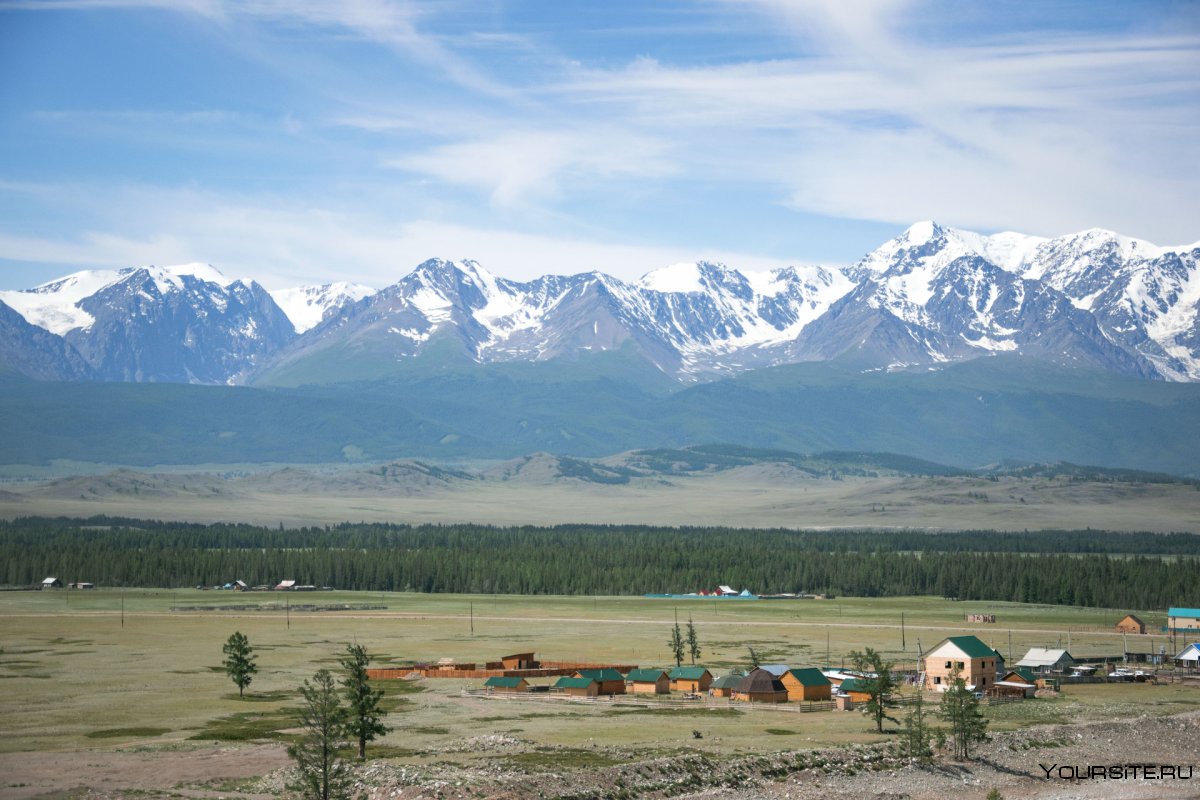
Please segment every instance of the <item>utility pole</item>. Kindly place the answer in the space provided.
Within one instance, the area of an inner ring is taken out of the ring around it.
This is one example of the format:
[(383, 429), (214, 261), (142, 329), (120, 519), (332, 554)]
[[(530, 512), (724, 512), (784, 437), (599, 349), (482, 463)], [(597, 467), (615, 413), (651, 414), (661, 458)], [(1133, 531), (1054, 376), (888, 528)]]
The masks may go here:
[(902, 650), (906, 652), (905, 620), (904, 614), (902, 611), (901, 616), (901, 621), (902, 643)]
[(286, 624), (288, 629), (290, 629), (290, 597), (285, 593), (285, 606)]
[(473, 621), (473, 602), (469, 602), (469, 610), (470, 628), (470, 632), (472, 636), (474, 632)]
[(124, 626), (124, 610), (125, 592), (123, 588), (121, 596), (121, 612), (120, 616), (121, 620), (121, 628), (125, 627)]

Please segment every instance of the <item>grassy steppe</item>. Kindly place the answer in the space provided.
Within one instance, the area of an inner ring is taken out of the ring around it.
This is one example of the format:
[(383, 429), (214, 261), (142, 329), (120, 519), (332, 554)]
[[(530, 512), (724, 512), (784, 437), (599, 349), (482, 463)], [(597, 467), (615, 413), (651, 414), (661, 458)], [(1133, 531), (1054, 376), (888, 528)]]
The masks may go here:
[[(1111, 634), (1111, 625), (1125, 612), (1003, 603), (965, 603), (930, 598), (842, 599), (819, 601), (675, 601), (609, 597), (593, 598), (390, 594), (337, 592), (291, 595), (290, 603), (384, 605), (386, 610), (289, 613), (257, 606), (285, 602), (281, 595), (188, 590), (158, 591), (92, 591), (0, 592), (0, 752), (110, 748), (191, 749), (221, 742), (287, 738), (296, 687), (321, 666), (335, 668), (338, 654), (352, 641), (365, 645), (379, 666), (452, 657), (461, 661), (483, 661), (530, 649), (544, 658), (668, 665), (667, 639), (677, 609), (681, 620), (694, 619), (704, 652), (701, 661), (718, 672), (747, 663), (747, 648), (753, 646), (765, 664), (823, 665), (827, 646), (835, 666), (851, 650), (872, 646), (899, 662), (915, 662), (919, 642), (926, 650), (946, 635), (972, 632), (1008, 654), (1009, 633), (1016, 659), (1031, 645), (1068, 645), (1076, 655), (1122, 652), (1122, 636)], [(878, 739), (859, 714), (698, 711), (675, 713), (616, 708), (507, 703), (459, 697), (460, 690), (480, 681), (385, 682), (393, 732), (379, 743), (374, 753), (420, 763), (433, 759), (461, 764), (499, 756), (461, 747), (469, 737), (502, 732), (546, 747), (614, 746), (661, 753), (683, 748), (725, 752), (764, 751)], [(1181, 711), (1200, 703), (1200, 691), (1192, 687), (1133, 685), (1071, 687), (1061, 699), (987, 709), (996, 728), (1073, 719)], [(260, 669), (243, 701), (220, 668), (222, 644), (237, 629), (249, 636)], [(1147, 651), (1167, 642), (1164, 636), (1129, 637), (1130, 650)], [(996, 625), (967, 626), (964, 613), (996, 613)], [(188, 606), (243, 605), (231, 611), (187, 611)], [(1136, 611), (1154, 627), (1164, 621), (1161, 611)]]

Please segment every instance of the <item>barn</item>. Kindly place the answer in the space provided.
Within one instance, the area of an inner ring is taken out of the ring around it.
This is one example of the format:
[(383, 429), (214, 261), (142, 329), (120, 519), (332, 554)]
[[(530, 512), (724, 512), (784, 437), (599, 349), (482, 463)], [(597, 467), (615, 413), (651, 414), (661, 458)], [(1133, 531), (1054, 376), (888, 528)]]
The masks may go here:
[(662, 669), (638, 669), (629, 672), (625, 678), (628, 693), (668, 694), (670, 690), (670, 680), (666, 671)]
[(829, 701), (832, 696), (832, 683), (818, 668), (792, 668), (780, 676), (780, 681), (788, 691), (788, 699), (794, 701)]
[(767, 671), (756, 668), (738, 682), (732, 691), (731, 698), (736, 701), (774, 703), (783, 703), (788, 701), (788, 692), (780, 680)]

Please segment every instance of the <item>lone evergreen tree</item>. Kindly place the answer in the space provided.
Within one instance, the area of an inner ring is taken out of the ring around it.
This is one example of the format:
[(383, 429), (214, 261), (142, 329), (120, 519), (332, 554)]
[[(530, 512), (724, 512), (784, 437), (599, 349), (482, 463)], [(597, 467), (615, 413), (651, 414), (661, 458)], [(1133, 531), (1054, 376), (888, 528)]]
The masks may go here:
[(852, 651), (850, 657), (856, 671), (866, 675), (857, 682), (869, 696), (863, 711), (874, 720), (878, 732), (882, 733), (882, 724), (885, 719), (897, 724), (900, 722), (886, 713), (887, 709), (896, 706), (890, 698), (896, 687), (892, 674), (894, 662), (884, 661), (881, 654), (867, 647), (864, 652)]
[(252, 677), (257, 671), (252, 649), (246, 636), (240, 632), (236, 632), (229, 637), (222, 649), (226, 656), (223, 665), (226, 673), (239, 689), (239, 697), (244, 699), (244, 689), (252, 682)]
[(698, 642), (698, 638), (696, 630), (690, 615), (689, 616), (687, 626), (686, 640), (692, 665), (695, 665), (697, 659), (701, 654), (701, 649)]
[(358, 742), (358, 758), (364, 760), (367, 742), (386, 734), (390, 729), (379, 720), (382, 713), (379, 707), (384, 691), (370, 688), (366, 669), (371, 660), (364, 646), (351, 643), (340, 661), (345, 673), (342, 683), (348, 704), (347, 732)]
[(760, 665), (760, 660), (758, 654), (752, 646), (748, 646), (748, 655), (751, 669), (757, 669)]
[(949, 731), (955, 758), (959, 760), (970, 759), (971, 744), (987, 740), (986, 727), (988, 723), (979, 708), (979, 702), (974, 693), (966, 687), (965, 682), (956, 670), (951, 676), (951, 686), (943, 695), (939, 714), (949, 725)]
[(905, 757), (924, 761), (930, 759), (933, 753), (931, 747), (934, 731), (926, 719), (924, 704), (923, 692), (918, 688), (915, 700), (904, 720), (899, 746), (900, 754)]
[(349, 800), (352, 777), (348, 765), (337, 753), (350, 745), (346, 739), (346, 710), (341, 704), (334, 679), (329, 670), (321, 669), (314, 676), (312, 683), (305, 679), (300, 691), (303, 701), (299, 711), (300, 723), (303, 730), (300, 739), (287, 748), (288, 755), (296, 762), (298, 773), (292, 787), (306, 800)]
[(684, 642), (679, 624), (677, 623), (673, 626), (672, 636), (668, 643), (671, 649), (677, 667), (681, 666), (685, 650)]

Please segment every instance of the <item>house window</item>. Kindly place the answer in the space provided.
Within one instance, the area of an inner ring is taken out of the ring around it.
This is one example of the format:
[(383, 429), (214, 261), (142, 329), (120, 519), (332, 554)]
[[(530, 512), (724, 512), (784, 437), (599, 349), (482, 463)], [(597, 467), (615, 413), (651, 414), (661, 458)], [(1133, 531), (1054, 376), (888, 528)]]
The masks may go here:
[(955, 662), (955, 667), (961, 671), (961, 670), (965, 669), (965, 665), (964, 662)]
[(935, 676), (934, 679), (934, 684), (936, 685), (940, 685), (943, 679), (939, 676)]
[(947, 669), (951, 669), (952, 667), (952, 662), (950, 661), (946, 661), (945, 664), (945, 668)]

